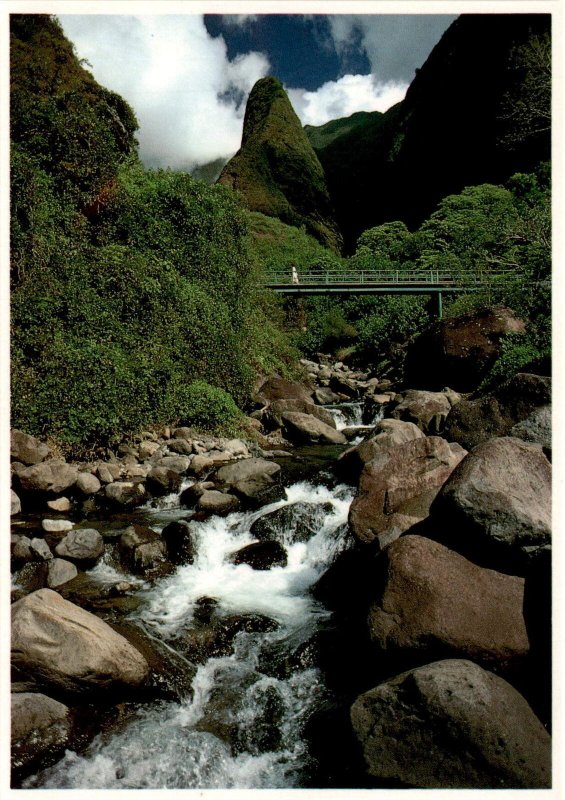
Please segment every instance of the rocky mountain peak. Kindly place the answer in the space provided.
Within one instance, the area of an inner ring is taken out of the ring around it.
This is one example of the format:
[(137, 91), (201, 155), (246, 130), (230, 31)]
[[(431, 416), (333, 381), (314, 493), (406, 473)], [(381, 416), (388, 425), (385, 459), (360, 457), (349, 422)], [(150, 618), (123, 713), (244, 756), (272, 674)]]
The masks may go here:
[(280, 81), (276, 77), (269, 76), (258, 81), (251, 91), (246, 108), (241, 148), (223, 169), (218, 182), (228, 186), (241, 194), (250, 210), (281, 219), (285, 223), (304, 228), (323, 244), (336, 251), (340, 251), (342, 242), (331, 203), (322, 167)]

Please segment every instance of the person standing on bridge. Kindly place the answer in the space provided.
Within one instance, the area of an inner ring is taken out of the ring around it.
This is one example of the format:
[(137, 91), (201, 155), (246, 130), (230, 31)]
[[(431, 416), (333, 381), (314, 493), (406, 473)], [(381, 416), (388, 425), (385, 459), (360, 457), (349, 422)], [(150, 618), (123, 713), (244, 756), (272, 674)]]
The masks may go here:
[(297, 271), (295, 266), (293, 264), (292, 269), (292, 283), (295, 284), (299, 284), (299, 280)]

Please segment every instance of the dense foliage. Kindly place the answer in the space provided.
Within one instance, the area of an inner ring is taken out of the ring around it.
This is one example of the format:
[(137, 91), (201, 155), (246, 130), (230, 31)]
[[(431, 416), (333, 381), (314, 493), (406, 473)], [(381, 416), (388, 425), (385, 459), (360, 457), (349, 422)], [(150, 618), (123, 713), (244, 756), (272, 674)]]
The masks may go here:
[[(12, 31), (12, 84), (18, 99), (13, 127), (11, 178), (12, 222), (12, 423), (34, 434), (50, 434), (69, 444), (101, 443), (150, 423), (184, 421), (211, 427), (221, 422), (232, 424), (251, 390), (256, 370), (282, 368), (290, 349), (272, 321), (265, 319), (269, 301), (256, 291), (255, 261), (249, 251), (246, 217), (232, 193), (220, 186), (209, 187), (181, 173), (145, 170), (137, 160), (133, 137), (127, 153), (120, 148), (98, 100), (104, 94), (75, 59), (56, 22), (47, 17), (18, 18)], [(59, 95), (52, 82), (47, 81), (48, 98), (28, 91), (29, 72), (38, 78), (32, 89), (41, 86), (41, 60), (37, 60), (36, 45), (41, 53), (63, 52), (67, 71), (75, 75), (75, 106), (66, 131), (56, 112)], [(90, 132), (92, 119), (104, 132), (107, 142), (84, 150), (76, 161), (69, 131)], [(61, 154), (61, 159), (52, 159), (50, 152)]]
[[(515, 174), (505, 187), (486, 184), (464, 188), (461, 193), (444, 198), (434, 213), (413, 233), (402, 221), (394, 221), (366, 230), (359, 238), (356, 253), (347, 261), (348, 269), (381, 271), (394, 274), (419, 273), (435, 270), (456, 275), (459, 282), (473, 289), (477, 276), (488, 281), (484, 290), (444, 297), (445, 313), (451, 316), (497, 302), (507, 305), (529, 322), (526, 336), (512, 339), (505, 348), (493, 376), (505, 376), (513, 367), (547, 360), (550, 352), (551, 206), (548, 165), (542, 165), (536, 174)], [(369, 298), (312, 300), (307, 303), (308, 328), (298, 336), (299, 345), (308, 353), (353, 346), (357, 357), (374, 364), (428, 324), (433, 309), (425, 296), (382, 296)]]

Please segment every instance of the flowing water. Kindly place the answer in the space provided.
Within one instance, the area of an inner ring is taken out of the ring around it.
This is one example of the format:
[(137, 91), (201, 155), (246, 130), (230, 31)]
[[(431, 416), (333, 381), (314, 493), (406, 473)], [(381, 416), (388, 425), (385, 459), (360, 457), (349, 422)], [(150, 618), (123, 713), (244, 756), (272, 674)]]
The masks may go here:
[[(239, 615), (260, 622), (261, 633), (252, 624), (235, 635), (232, 651), (209, 658), (195, 667), (191, 693), (174, 701), (157, 701), (134, 708), (116, 728), (98, 735), (81, 755), (69, 750), (57, 764), (25, 780), (23, 788), (128, 789), (155, 788), (298, 788), (310, 785), (315, 768), (304, 732), (306, 723), (329, 695), (321, 673), (312, 660), (299, 656), (330, 615), (314, 598), (309, 590), (347, 544), (346, 523), (353, 490), (346, 486), (328, 487), (305, 481), (288, 486), (285, 499), (255, 511), (192, 523), (197, 547), (194, 563), (176, 568), (175, 572), (151, 585), (142, 583), (137, 592), (142, 601), (130, 620), (190, 662), (186, 642), (198, 626), (203, 602), (213, 609), (214, 619), (227, 620)], [(231, 555), (257, 538), (249, 530), (260, 518), (273, 538), (286, 547), (288, 565), (258, 571), (245, 564), (234, 565)], [(154, 530), (159, 530), (172, 520), (186, 517), (174, 495), (145, 511)], [(99, 582), (111, 582), (124, 576), (106, 559), (90, 573)]]

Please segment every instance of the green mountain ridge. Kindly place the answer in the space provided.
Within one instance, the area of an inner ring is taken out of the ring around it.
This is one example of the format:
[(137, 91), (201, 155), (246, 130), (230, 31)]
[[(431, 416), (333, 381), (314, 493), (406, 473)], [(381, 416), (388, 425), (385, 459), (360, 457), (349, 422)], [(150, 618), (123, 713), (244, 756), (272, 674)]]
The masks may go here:
[(299, 227), (304, 226), (305, 230), (336, 253), (341, 250), (342, 240), (334, 215), (322, 167), (280, 82), (276, 78), (268, 77), (257, 82), (250, 93), (246, 108), (241, 148), (223, 169), (218, 182), (239, 193), (250, 210), (277, 217), (283, 222)]
[[(502, 183), (517, 171), (533, 171), (539, 163), (551, 159), (551, 140), (548, 122), (550, 111), (550, 83), (542, 71), (550, 72), (549, 51), (550, 14), (463, 14), (449, 27), (411, 83), (404, 100), (382, 115), (332, 121), (319, 129), (307, 130), (324, 172), (347, 252), (351, 252), (361, 231), (388, 221), (401, 220), (414, 229), (432, 212), (442, 198), (467, 186), (486, 182)], [(534, 115), (533, 107), (541, 109), (542, 126)]]

